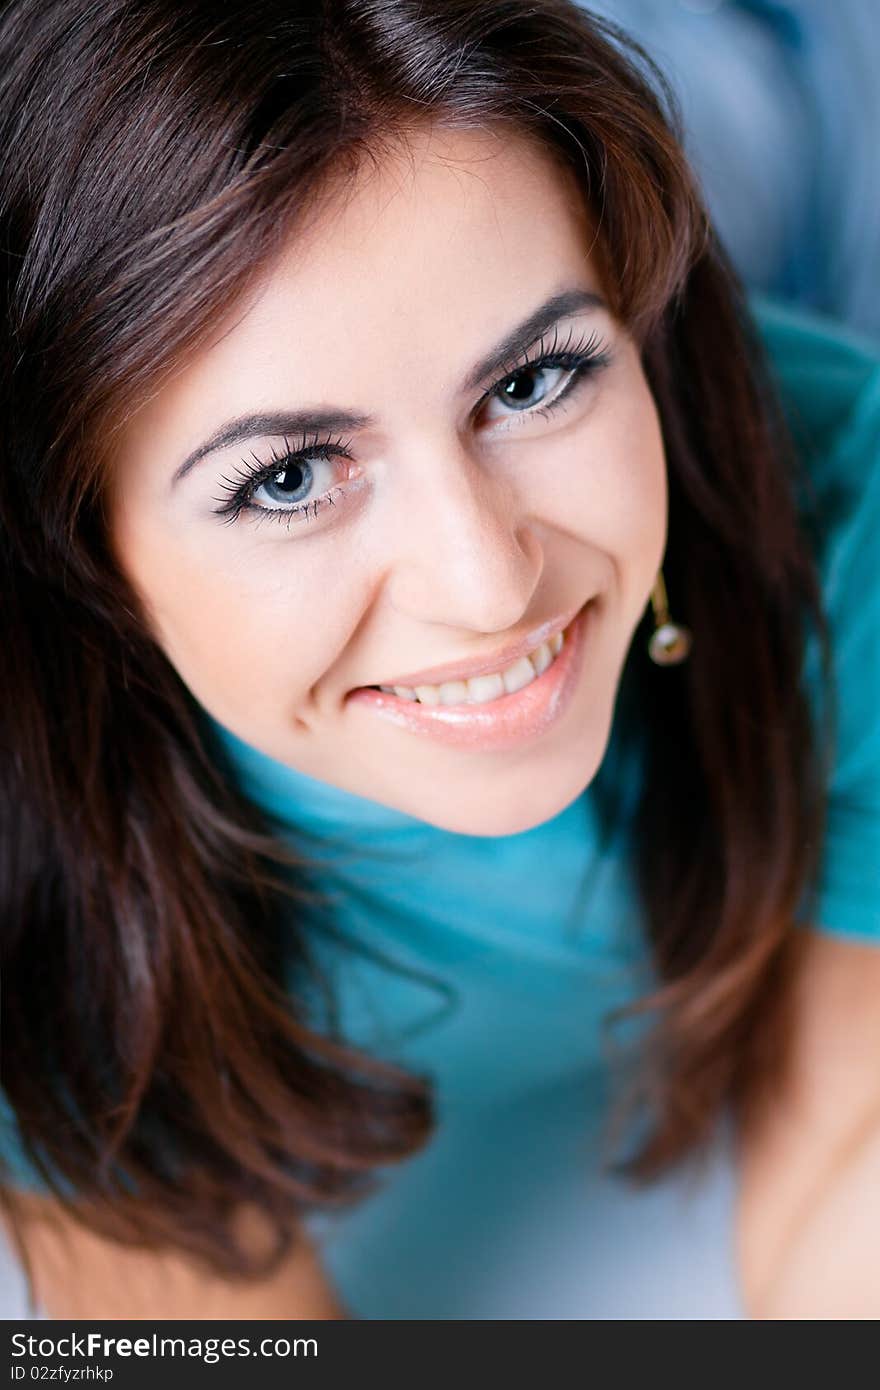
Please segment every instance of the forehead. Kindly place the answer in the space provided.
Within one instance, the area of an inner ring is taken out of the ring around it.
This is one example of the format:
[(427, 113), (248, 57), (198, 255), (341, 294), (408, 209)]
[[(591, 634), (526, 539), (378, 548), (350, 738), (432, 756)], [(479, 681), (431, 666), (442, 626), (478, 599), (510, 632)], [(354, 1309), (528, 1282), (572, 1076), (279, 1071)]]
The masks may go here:
[(228, 332), (257, 336), (280, 321), (308, 328), (323, 338), (323, 329), (345, 317), (351, 333), (380, 320), (398, 324), (404, 319), (439, 321), (452, 328), (457, 307), (501, 305), (500, 328), (536, 295), (541, 298), (556, 273), (579, 271), (587, 286), (600, 290), (598, 270), (590, 253), (595, 227), (572, 171), (535, 140), (506, 128), (459, 130), (430, 125), (410, 131), (361, 164), (353, 176), (329, 185), (314, 216), (292, 232), (283, 250), (258, 281), (247, 302), (230, 317)]
[(181, 363), (125, 430), (123, 444), (145, 438), (171, 452), (186, 451), (220, 421), (234, 413), (327, 401), (388, 419), (403, 410), (411, 421), (435, 399), (456, 393), (469, 366), (550, 296), (573, 285), (603, 293), (592, 249), (594, 226), (573, 173), (533, 140), (505, 129), (455, 130), (427, 125), (372, 152), (351, 177), (330, 184), (306, 220), (293, 230), (247, 294), (217, 319), (214, 332), (198, 354)]

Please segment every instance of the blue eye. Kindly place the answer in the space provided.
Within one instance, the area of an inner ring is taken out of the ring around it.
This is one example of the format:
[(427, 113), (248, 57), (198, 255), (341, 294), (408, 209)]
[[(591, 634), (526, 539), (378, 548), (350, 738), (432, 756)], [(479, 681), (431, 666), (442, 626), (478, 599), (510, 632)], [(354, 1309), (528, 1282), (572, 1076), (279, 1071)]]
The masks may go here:
[(593, 334), (589, 339), (572, 343), (570, 339), (560, 347), (556, 341), (534, 358), (525, 360), (492, 389), (487, 398), (489, 402), (496, 401), (501, 405), (500, 416), (535, 414), (545, 416), (587, 377), (609, 362), (610, 354), (602, 348), (597, 335)]
[[(271, 462), (264, 462), (251, 453), (256, 467), (251, 468), (244, 459), (245, 470), (238, 472), (234, 478), (222, 478), (226, 485), (225, 498), (214, 499), (222, 504), (214, 510), (229, 522), (235, 522), (242, 512), (257, 513), (261, 519), (268, 517), (287, 520), (288, 526), (295, 517), (307, 520), (315, 518), (320, 508), (335, 504), (335, 497), (344, 492), (344, 487), (336, 487), (316, 496), (316, 472), (320, 475), (321, 467), (339, 459), (351, 460), (347, 443), (334, 438), (302, 440), (293, 448), (285, 435), (285, 452), (279, 455), (274, 450)], [(263, 488), (269, 490), (269, 501), (293, 504), (281, 506), (266, 506), (253, 500)]]
[[(214, 499), (220, 504), (214, 511), (233, 523), (244, 513), (260, 522), (270, 518), (291, 525), (294, 520), (314, 520), (321, 509), (342, 504), (354, 489), (348, 479), (320, 493), (321, 483), (332, 479), (334, 461), (346, 460), (353, 465), (356, 489), (365, 481), (348, 450), (351, 442), (331, 437), (305, 437), (292, 443), (285, 435), (283, 453), (273, 452), (270, 461), (262, 461), (252, 452), (253, 466), (243, 459), (244, 468), (232, 478), (223, 478), (225, 496)], [(501, 417), (513, 419), (549, 416), (556, 406), (590, 376), (612, 360), (596, 335), (558, 346), (555, 333), (553, 343), (547, 347), (541, 342), (538, 355), (514, 365), (481, 399), (477, 406), (498, 403)], [(264, 490), (270, 505), (253, 500)]]
[(559, 384), (574, 373), (576, 369), (559, 367), (533, 365), (527, 368), (522, 368), (499, 389), (495, 398), (503, 403), (506, 409), (516, 412), (526, 412), (559, 396)]
[[(565, 373), (562, 368), (533, 368), (519, 371), (503, 388), (499, 396), (506, 403), (515, 403), (515, 409), (526, 408), (538, 402), (529, 399), (534, 393), (536, 386), (540, 390), (539, 401), (544, 399), (548, 390), (546, 379), (556, 373), (563, 377)], [(525, 379), (526, 389), (522, 389)]]

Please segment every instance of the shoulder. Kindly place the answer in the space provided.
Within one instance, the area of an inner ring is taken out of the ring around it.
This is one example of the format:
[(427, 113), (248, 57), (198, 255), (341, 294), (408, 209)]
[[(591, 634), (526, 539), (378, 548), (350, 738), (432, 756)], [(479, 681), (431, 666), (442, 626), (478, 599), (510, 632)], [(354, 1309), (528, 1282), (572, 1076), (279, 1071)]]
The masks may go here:
[(796, 979), (791, 1039), (784, 1071), (773, 1090), (747, 1111), (740, 1131), (738, 1223), (738, 1253), (745, 1304), (753, 1316), (774, 1318), (880, 1316), (880, 1084), (875, 1061), (880, 1052), (880, 951), (869, 945), (832, 938), (822, 931), (806, 934)]
[[(20, 1239), (28, 1260), (32, 1300), (48, 1319), (81, 1320), (89, 1319), (336, 1320), (349, 1316), (322, 1267), (320, 1252), (303, 1225), (293, 1245), (271, 1272), (243, 1279), (222, 1274), (171, 1245), (156, 1248), (106, 1236), (99, 1229), (87, 1208), (29, 1192), (14, 1193), (15, 1233), (7, 1216), (0, 1217), (0, 1231), (8, 1242)], [(256, 1208), (241, 1207), (227, 1212), (238, 1240), (253, 1253), (262, 1253), (271, 1234), (262, 1215)]]

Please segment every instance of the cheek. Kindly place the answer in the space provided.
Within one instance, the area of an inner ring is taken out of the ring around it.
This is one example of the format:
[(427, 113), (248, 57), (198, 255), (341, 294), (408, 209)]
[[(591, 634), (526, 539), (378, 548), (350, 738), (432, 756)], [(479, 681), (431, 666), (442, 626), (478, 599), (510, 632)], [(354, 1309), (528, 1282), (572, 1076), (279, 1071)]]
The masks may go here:
[(664, 548), (667, 524), (668, 490), (665, 454), (659, 419), (654, 400), (640, 374), (637, 389), (626, 395), (626, 399), (608, 420), (605, 436), (608, 467), (603, 477), (614, 535), (609, 537), (609, 543), (636, 579), (645, 569), (656, 570)]
[[(144, 604), (155, 640), (196, 698), (220, 718), (244, 709), (254, 718), (285, 705), (296, 705), (336, 657), (347, 630), (343, 599), (333, 604), (333, 596), (340, 593), (338, 578), (297, 549), (296, 541), (285, 536), (274, 542), (266, 537), (268, 522), (262, 524), (259, 545), (247, 533), (248, 522), (217, 524), (218, 537), (208, 528), (169, 525), (165, 524), (122, 524), (117, 527), (115, 545), (118, 561)], [(320, 611), (316, 611), (315, 595), (322, 595)]]
[(653, 398), (640, 371), (623, 377), (604, 391), (576, 431), (559, 438), (546, 453), (535, 476), (541, 479), (547, 500), (544, 513), (557, 526), (604, 554), (616, 571), (616, 581), (628, 607), (637, 607), (650, 591), (665, 548), (668, 499), (665, 454), (659, 420)]

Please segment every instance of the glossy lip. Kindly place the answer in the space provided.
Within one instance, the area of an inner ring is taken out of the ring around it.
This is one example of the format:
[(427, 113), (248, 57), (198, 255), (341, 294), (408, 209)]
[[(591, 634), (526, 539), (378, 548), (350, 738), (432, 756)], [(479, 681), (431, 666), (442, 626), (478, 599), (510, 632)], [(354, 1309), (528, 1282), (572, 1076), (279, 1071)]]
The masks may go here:
[(562, 649), (548, 668), (525, 688), (481, 704), (423, 705), (383, 691), (362, 687), (350, 693), (346, 703), (380, 716), (402, 729), (455, 747), (477, 749), (501, 749), (513, 747), (536, 737), (560, 719), (571, 702), (582, 670), (585, 642), (595, 623), (597, 602), (594, 597), (583, 607), (569, 624)]
[[(569, 626), (580, 609), (545, 621), (522, 638), (501, 651), (485, 657), (457, 663), (449, 663), (394, 678), (372, 683), (376, 685), (414, 687), (418, 685), (436, 685), (455, 680), (465, 681), (470, 678), (503, 671), (521, 657), (532, 653), (543, 643)], [(371, 687), (358, 687), (365, 690)]]

